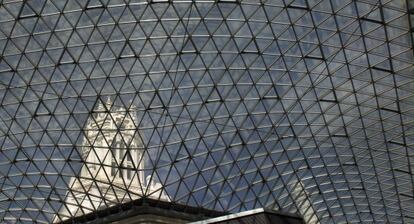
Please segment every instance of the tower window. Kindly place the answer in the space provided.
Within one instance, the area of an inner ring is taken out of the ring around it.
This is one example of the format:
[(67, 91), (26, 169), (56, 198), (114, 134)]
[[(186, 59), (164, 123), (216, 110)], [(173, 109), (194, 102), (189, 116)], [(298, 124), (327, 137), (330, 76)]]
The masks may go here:
[(132, 167), (133, 166), (129, 165), (127, 167), (127, 178), (129, 181), (132, 177)]
[(111, 176), (115, 176), (116, 174), (116, 163), (114, 158), (112, 158), (111, 169)]

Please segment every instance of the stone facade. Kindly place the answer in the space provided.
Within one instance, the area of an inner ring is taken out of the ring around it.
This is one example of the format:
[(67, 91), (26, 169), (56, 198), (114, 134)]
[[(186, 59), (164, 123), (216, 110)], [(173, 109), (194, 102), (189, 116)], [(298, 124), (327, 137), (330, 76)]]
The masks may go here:
[(126, 108), (114, 106), (109, 99), (104, 103), (100, 102), (97, 106), (93, 114), (87, 121), (81, 154), (85, 163), (78, 178), (72, 178), (69, 186), (72, 186), (66, 197), (66, 206), (62, 207), (60, 212), (54, 219), (55, 222), (66, 219), (66, 217), (83, 215), (94, 211), (112, 206), (118, 203), (139, 199), (144, 195), (154, 199), (170, 201), (170, 199), (163, 190), (161, 184), (156, 182), (151, 176), (144, 177), (145, 162), (144, 157), (144, 148), (141, 139), (136, 130), (136, 107)]

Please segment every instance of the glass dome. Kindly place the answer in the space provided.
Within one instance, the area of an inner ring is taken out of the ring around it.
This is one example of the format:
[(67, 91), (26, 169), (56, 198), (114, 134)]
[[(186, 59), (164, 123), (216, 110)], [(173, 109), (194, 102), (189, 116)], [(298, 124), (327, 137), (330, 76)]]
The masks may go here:
[(57, 222), (139, 198), (149, 198), (208, 209), (233, 213), (258, 208), (264, 208), (301, 214), (307, 223), (414, 223), (414, 147), (414, 106), (413, 7), (405, 0), (183, 0), (48, 0), (14, 1), (0, 3), (0, 221), (8, 223)]

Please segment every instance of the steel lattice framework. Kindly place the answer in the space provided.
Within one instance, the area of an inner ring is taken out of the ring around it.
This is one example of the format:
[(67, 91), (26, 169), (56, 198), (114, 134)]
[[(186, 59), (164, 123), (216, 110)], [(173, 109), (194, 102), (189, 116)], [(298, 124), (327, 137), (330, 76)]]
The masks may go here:
[(414, 223), (414, 102), (413, 11), (408, 0), (205, 0), (201, 1), (179, 0), (41, 0), (25, 1), (11, 0), (0, 2), (0, 220), (7, 223), (22, 222), (56, 222), (138, 198), (147, 197), (226, 212), (237, 212), (261, 207), (299, 213), (310, 223)]

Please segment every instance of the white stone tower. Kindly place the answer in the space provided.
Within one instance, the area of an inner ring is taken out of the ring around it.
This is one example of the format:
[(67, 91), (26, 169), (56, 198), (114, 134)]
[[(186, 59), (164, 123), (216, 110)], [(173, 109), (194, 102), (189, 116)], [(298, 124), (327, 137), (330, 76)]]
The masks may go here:
[(320, 223), (316, 214), (317, 214), (315, 210), (312, 206), (312, 203), (309, 197), (309, 193), (306, 190), (302, 181), (295, 182), (293, 180), (290, 185), (292, 189), (291, 194), (294, 200), (299, 212), (303, 217), (304, 221), (309, 224), (318, 224)]
[(145, 182), (144, 177), (144, 167), (142, 142), (137, 134), (135, 125), (136, 121), (135, 108), (126, 109), (124, 108), (116, 108), (112, 106), (110, 100), (104, 104), (99, 104), (94, 117), (88, 120), (85, 131), (83, 155), (82, 156), (87, 165), (82, 170), (81, 177), (90, 177), (98, 182), (109, 183), (113, 186), (123, 189), (127, 188), (130, 192), (141, 193), (142, 187)]
[(132, 200), (138, 199), (144, 195), (159, 200), (170, 201), (169, 197), (162, 191), (162, 185), (153, 181), (148, 183), (152, 176), (144, 177), (144, 148), (136, 128), (136, 107), (126, 108), (113, 106), (109, 98), (106, 103), (99, 102), (91, 117), (89, 118), (85, 127), (85, 134), (82, 146), (82, 157), (84, 164), (81, 170), (79, 177), (72, 178), (69, 184), (71, 190), (66, 195), (65, 203), (60, 210), (59, 214), (55, 216), (54, 222), (58, 222), (72, 216), (79, 216), (85, 214), (120, 203)]

